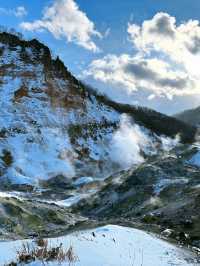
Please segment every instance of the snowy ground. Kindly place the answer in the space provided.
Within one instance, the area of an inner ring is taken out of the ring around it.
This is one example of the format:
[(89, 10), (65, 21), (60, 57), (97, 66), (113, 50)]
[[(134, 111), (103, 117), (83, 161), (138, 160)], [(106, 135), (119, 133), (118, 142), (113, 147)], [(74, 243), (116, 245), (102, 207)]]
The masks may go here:
[(198, 142), (195, 143), (191, 146), (194, 147), (198, 150), (197, 151), (187, 162), (188, 163), (195, 166), (200, 167), (200, 143)]
[(190, 159), (189, 163), (198, 167), (200, 167), (200, 151), (199, 151)]
[[(167, 266), (169, 265), (184, 266), (191, 265), (189, 266), (200, 265), (192, 261), (193, 255), (186, 251), (146, 233), (142, 231), (134, 229), (112, 225), (98, 228), (93, 230), (83, 231), (58, 238), (50, 239), (51, 246), (58, 245), (62, 242), (67, 249), (72, 244), (75, 253), (78, 257), (78, 260), (72, 265), (79, 266)], [(0, 242), (0, 265), (5, 265), (3, 264), (15, 258), (16, 251), (21, 247), (23, 241), (15, 241), (11, 242)], [(35, 266), (44, 265), (40, 262), (35, 262), (28, 265)], [(49, 266), (55, 266), (59, 264), (55, 262), (48, 263)], [(61, 265), (68, 265), (67, 261)]]

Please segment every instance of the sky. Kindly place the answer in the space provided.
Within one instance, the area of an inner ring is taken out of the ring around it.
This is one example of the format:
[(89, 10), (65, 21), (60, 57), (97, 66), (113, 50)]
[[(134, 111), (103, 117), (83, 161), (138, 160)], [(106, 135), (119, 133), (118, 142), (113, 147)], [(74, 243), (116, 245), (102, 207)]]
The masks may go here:
[(0, 0), (0, 25), (9, 28), (13, 28), (22, 33), (26, 39), (36, 38), (48, 45), (54, 56), (59, 55), (69, 69), (76, 77), (93, 86), (113, 99), (125, 103), (143, 105), (171, 115), (180, 111), (200, 105), (200, 27), (199, 23), (200, 17), (200, 0), (109, 0), (33, 0)]

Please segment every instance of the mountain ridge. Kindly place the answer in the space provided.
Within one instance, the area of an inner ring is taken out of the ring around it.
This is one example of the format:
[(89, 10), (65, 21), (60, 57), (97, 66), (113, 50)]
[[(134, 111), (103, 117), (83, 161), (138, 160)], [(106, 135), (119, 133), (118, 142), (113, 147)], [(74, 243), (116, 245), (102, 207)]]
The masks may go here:
[(186, 110), (182, 112), (175, 114), (174, 117), (180, 120), (193, 126), (198, 126), (199, 128), (200, 122), (200, 107), (196, 107), (196, 108)]

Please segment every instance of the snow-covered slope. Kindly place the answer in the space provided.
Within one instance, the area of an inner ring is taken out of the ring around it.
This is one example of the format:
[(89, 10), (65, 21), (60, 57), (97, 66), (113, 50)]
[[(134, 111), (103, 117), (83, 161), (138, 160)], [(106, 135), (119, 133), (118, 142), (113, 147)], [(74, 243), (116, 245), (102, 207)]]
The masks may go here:
[[(33, 187), (38, 187), (47, 183), (46, 180), (60, 178), (75, 181), (79, 178), (88, 177), (95, 178), (103, 178), (119, 170), (144, 161), (146, 156), (154, 154), (166, 146), (166, 140), (169, 147), (177, 142), (168, 138), (157, 136), (165, 134), (174, 138), (180, 132), (185, 141), (190, 135), (191, 140), (196, 130), (173, 119), (152, 111), (117, 104), (110, 101), (103, 96), (99, 96), (93, 91), (85, 86), (71, 75), (59, 58), (53, 59), (48, 48), (36, 40), (24, 41), (13, 35), (5, 33), (0, 33), (0, 175), (1, 183), (4, 188)], [(129, 117), (124, 118), (123, 113), (127, 113)], [(133, 119), (135, 119), (139, 125), (134, 124)]]
[[(43, 45), (40, 49), (33, 47), (25, 47), (20, 44), (12, 47), (9, 42), (1, 44), (0, 68), (1, 72), (0, 107), (1, 111), (0, 118), (0, 147), (2, 172), (1, 176), (8, 179), (13, 183), (37, 185), (39, 181), (54, 177), (58, 175), (62, 175), (69, 178), (75, 176), (78, 169), (82, 169), (81, 165), (75, 170), (77, 164), (81, 164), (80, 160), (84, 159), (89, 161), (95, 167), (106, 152), (106, 147), (103, 142), (108, 140), (115, 124), (119, 119), (119, 114), (109, 108), (98, 103), (94, 97), (89, 99), (77, 81), (71, 77), (70, 73), (67, 78), (60, 74), (59, 63), (62, 67), (62, 63), (57, 59), (50, 68), (45, 65), (43, 57), (45, 53)], [(84, 138), (81, 134), (82, 129), (86, 131), (91, 130), (96, 130), (99, 136), (97, 137), (93, 133), (93, 139), (89, 134)], [(103, 135), (103, 141), (100, 143), (99, 139), (93, 140)], [(86, 164), (89, 173), (90, 164)], [(74, 144), (72, 148), (71, 140)]]
[[(187, 266), (200, 265), (193, 256), (195, 255), (189, 253), (189, 252), (174, 246), (168, 243), (142, 231), (134, 229), (111, 225), (102, 227), (87, 231), (83, 231), (54, 239), (49, 239), (50, 246), (57, 246), (61, 243), (63, 243), (63, 247), (67, 249), (72, 245), (76, 258), (76, 260), (69, 265), (84, 266), (141, 266), (169, 266), (173, 265), (180, 266)], [(14, 242), (0, 242), (0, 248), (1, 252), (0, 257), (0, 261), (1, 265), (12, 260), (15, 261), (16, 251), (22, 247), (22, 241), (18, 241)], [(68, 261), (61, 263), (48, 261), (48, 265), (52, 266), (61, 265), (68, 265)], [(36, 261), (28, 264), (32, 266), (38, 266), (43, 265), (43, 262)]]

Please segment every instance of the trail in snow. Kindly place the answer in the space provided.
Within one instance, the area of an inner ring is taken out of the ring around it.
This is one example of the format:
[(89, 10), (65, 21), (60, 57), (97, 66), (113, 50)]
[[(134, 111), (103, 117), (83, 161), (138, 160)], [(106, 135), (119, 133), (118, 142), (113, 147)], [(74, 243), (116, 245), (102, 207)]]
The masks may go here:
[[(78, 257), (78, 261), (72, 264), (76, 266), (154, 266), (170, 266), (174, 265), (179, 266), (195, 266), (200, 265), (193, 260), (194, 259), (193, 254), (183, 249), (181, 249), (142, 231), (125, 227), (110, 225), (102, 227), (92, 230), (82, 231), (58, 238), (49, 239), (51, 246), (58, 246), (61, 242), (67, 248), (72, 245), (75, 253)], [(3, 264), (15, 258), (16, 251), (21, 247), (23, 241), (14, 241), (10, 242), (0, 242), (0, 265), (5, 265)], [(40, 262), (37, 261), (28, 265), (37, 266), (44, 265)], [(59, 263), (49, 261), (48, 266), (55, 266)], [(68, 265), (68, 263), (66, 262), (60, 265)]]

